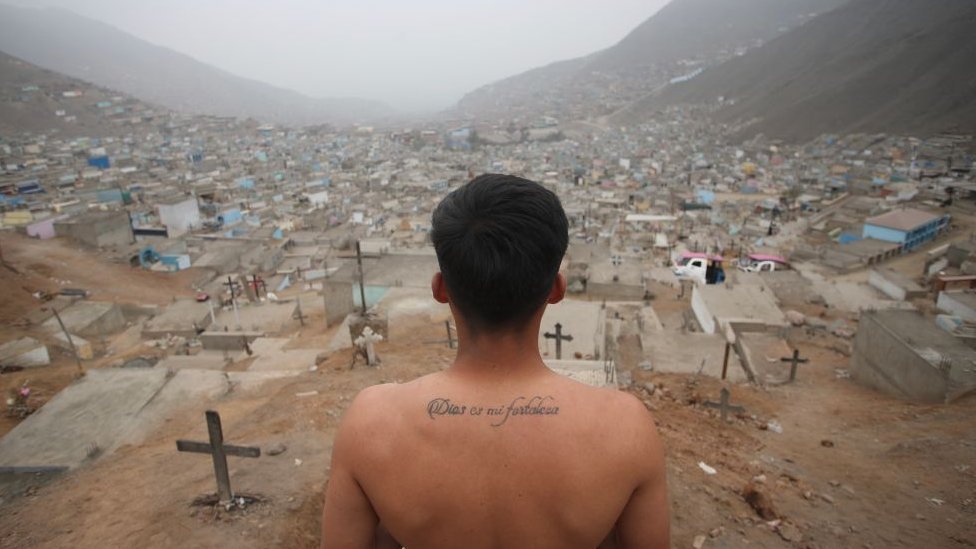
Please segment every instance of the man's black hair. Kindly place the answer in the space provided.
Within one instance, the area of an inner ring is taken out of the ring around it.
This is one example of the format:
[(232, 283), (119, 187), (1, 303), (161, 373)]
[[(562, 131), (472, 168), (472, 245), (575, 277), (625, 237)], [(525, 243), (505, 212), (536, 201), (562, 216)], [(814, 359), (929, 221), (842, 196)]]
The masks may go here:
[(484, 329), (491, 330), (518, 326), (529, 318), (548, 298), (568, 244), (568, 222), (561, 203), (555, 194), (536, 182), (510, 175), (486, 174), (477, 177), (445, 197), (433, 212), (431, 237), (435, 248), (443, 279), (454, 303), (474, 330)]

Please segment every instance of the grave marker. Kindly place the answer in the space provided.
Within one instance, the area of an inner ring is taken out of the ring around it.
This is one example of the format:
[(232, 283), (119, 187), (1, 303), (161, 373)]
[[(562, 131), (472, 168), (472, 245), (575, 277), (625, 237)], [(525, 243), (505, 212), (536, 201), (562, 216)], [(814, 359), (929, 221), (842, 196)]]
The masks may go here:
[(720, 410), (721, 419), (724, 422), (728, 420), (728, 413), (730, 410), (737, 413), (742, 413), (746, 410), (742, 406), (730, 404), (730, 392), (727, 388), (723, 387), (721, 391), (720, 402), (706, 401), (702, 404), (707, 407)]
[(800, 353), (798, 349), (794, 349), (793, 352), (792, 357), (785, 357), (781, 358), (781, 362), (791, 362), (791, 368), (788, 383), (791, 383), (795, 381), (797, 370), (799, 364), (804, 364), (809, 362), (809, 358), (799, 358)]
[(366, 326), (359, 337), (355, 340), (355, 344), (359, 347), (365, 350), (368, 366), (375, 366), (380, 362), (375, 352), (374, 343), (383, 340), (383, 336), (379, 334), (374, 333), (371, 327)]
[(209, 437), (209, 443), (183, 440), (176, 440), (177, 449), (182, 452), (207, 453), (212, 456), (220, 503), (231, 503), (234, 494), (231, 489), (226, 457), (229, 456), (256, 458), (260, 456), (260, 448), (229, 445), (223, 444), (223, 436), (220, 418), (217, 412), (207, 410), (206, 415)]
[(561, 360), (562, 341), (573, 341), (573, 335), (562, 335), (562, 327), (561, 323), (555, 323), (555, 333), (546, 332), (543, 334), (545, 339), (555, 339), (556, 343), (556, 359)]

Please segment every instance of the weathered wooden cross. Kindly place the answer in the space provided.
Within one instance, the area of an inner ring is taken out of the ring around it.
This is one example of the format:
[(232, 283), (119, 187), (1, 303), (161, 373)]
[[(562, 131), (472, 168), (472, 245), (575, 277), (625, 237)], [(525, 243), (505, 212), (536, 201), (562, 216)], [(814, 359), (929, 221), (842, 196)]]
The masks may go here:
[(543, 334), (545, 339), (555, 339), (556, 351), (556, 359), (561, 361), (562, 341), (573, 341), (573, 335), (562, 335), (562, 327), (561, 323), (555, 323), (555, 333), (546, 332)]
[(367, 306), (365, 290), (364, 275), (364, 271), (362, 261), (361, 243), (357, 240), (356, 245), (356, 250), (358, 270), (359, 285), (362, 309), (362, 313), (365, 317), (367, 310)]
[(727, 388), (723, 387), (721, 391), (720, 402), (706, 401), (702, 404), (707, 407), (720, 410), (721, 418), (723, 422), (728, 420), (728, 413), (730, 410), (737, 413), (741, 413), (745, 411), (744, 407), (730, 404), (730, 392)]
[(256, 458), (260, 456), (260, 447), (247, 447), (224, 444), (220, 417), (216, 411), (206, 411), (206, 416), (210, 443), (181, 440), (176, 441), (177, 449), (182, 452), (209, 453), (212, 457), (218, 490), (219, 499), (221, 503), (228, 503), (232, 501), (233, 495), (231, 488), (226, 456), (230, 456)]
[(787, 381), (791, 383), (795, 381), (797, 370), (799, 364), (804, 364), (809, 362), (809, 358), (800, 358), (799, 355), (800, 353), (798, 349), (794, 349), (793, 352), (792, 357), (785, 357), (781, 358), (781, 362), (791, 362), (791, 367), (789, 381)]

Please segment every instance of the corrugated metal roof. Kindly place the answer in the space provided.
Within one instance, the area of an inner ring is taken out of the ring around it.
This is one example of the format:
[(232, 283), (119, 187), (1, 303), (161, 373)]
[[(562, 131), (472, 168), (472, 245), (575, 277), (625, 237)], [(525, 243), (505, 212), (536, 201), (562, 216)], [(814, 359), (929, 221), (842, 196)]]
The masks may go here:
[(867, 219), (864, 223), (888, 228), (909, 232), (938, 218), (938, 215), (923, 211), (909, 208), (890, 212), (874, 217)]

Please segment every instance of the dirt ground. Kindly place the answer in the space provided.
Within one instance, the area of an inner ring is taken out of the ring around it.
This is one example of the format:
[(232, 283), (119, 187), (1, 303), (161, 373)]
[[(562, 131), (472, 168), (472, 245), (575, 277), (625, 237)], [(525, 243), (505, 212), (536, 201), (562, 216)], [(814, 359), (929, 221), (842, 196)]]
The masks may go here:
[[(4, 262), (0, 267), (0, 288), (4, 289), (0, 303), (0, 343), (28, 336), (47, 343), (52, 362), (51, 366), (0, 375), (0, 393), (5, 400), (9, 391), (28, 381), (32, 389), (32, 405), (40, 406), (78, 376), (76, 363), (68, 352), (50, 344), (52, 340), (50, 335), (29, 324), (25, 316), (45, 306), (45, 302), (33, 295), (40, 291), (54, 296), (61, 288), (81, 288), (90, 292), (89, 299), (136, 305), (162, 305), (170, 302), (176, 297), (193, 296), (192, 283), (201, 275), (192, 269), (178, 273), (159, 273), (130, 268), (127, 264), (107, 261), (103, 253), (82, 248), (63, 239), (37, 240), (10, 233), (0, 236)], [(114, 350), (111, 356), (98, 356), (96, 360), (85, 362), (84, 368), (101, 367), (110, 362), (154, 352), (136, 342), (127, 344), (122, 335), (91, 342), (98, 354), (103, 355), (106, 347)], [(0, 414), (0, 437), (14, 427), (18, 421)]]
[[(810, 338), (799, 330), (791, 340), (811, 362), (801, 367), (796, 384), (772, 388), (730, 384), (732, 403), (745, 407), (726, 424), (703, 401), (718, 400), (722, 382), (714, 378), (630, 370), (633, 392), (652, 410), (667, 451), (674, 547), (692, 547), (698, 537), (702, 548), (773, 547), (838, 548), (959, 548), (976, 546), (976, 397), (939, 407), (903, 403), (857, 385), (844, 375), (848, 361), (831, 338)], [(417, 317), (403, 319), (414, 338), (379, 343), (380, 368), (350, 367), (351, 350), (334, 353), (315, 370), (246, 390), (235, 390), (217, 402), (190, 402), (146, 444), (125, 447), (76, 471), (52, 478), (36, 476), (0, 477), (0, 548), (125, 547), (318, 547), (323, 488), (328, 477), (331, 442), (340, 417), (357, 391), (372, 384), (408, 380), (449, 365), (453, 351), (435, 341), (443, 338), (443, 324)], [(0, 268), (3, 282), (44, 289), (64, 278), (73, 286), (90, 286), (98, 298), (158, 304), (191, 292), (192, 273), (174, 277), (103, 262), (58, 243), (41, 255), (33, 242), (4, 237), (4, 254), (23, 275)], [(229, 458), (234, 490), (261, 500), (233, 512), (192, 505), (194, 499), (215, 491), (212, 464), (206, 455), (176, 452), (175, 439), (206, 440), (204, 409), (219, 410), (228, 444), (261, 446), (260, 459)], [(0, 305), (4, 341), (28, 331), (11, 323), (41, 304), (25, 290)], [(59, 354), (52, 366), (30, 372), (33, 380), (52, 394), (75, 376), (73, 361)], [(334, 333), (314, 314), (291, 346), (316, 349)], [(668, 330), (674, 330), (684, 303), (664, 288), (653, 302)], [(119, 335), (117, 353), (85, 366), (104, 367), (120, 356), (145, 352), (137, 342), (130, 349)], [(24, 372), (0, 376), (4, 387), (16, 385)], [(97, 274), (67, 272), (65, 265), (82, 266)], [(21, 266), (26, 262), (51, 268), (46, 274)], [(287, 448), (273, 457), (266, 450), (279, 443)], [(707, 475), (699, 462), (716, 472)]]

